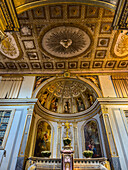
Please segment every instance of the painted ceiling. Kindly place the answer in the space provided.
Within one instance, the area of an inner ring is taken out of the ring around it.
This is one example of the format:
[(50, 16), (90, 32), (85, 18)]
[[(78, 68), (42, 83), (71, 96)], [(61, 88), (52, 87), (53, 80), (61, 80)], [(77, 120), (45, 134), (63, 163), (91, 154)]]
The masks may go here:
[[(69, 72), (112, 72), (116, 71), (125, 72), (128, 66), (128, 38), (127, 31), (122, 31), (122, 32), (114, 30), (113, 31), (111, 27), (114, 16), (114, 12), (95, 6), (90, 6), (83, 4), (68, 4), (62, 4), (41, 6), (39, 7), (27, 10), (25, 12), (18, 14), (19, 21), (21, 27), (20, 32), (14, 33), (7, 33), (7, 38), (1, 42), (0, 47), (0, 74), (11, 73), (35, 74), (46, 73), (52, 73), (54, 72), (59, 73), (69, 70)], [(13, 1), (17, 7), (17, 9), (30, 1)], [(114, 4), (118, 3), (115, 1), (109, 1), (108, 3)]]

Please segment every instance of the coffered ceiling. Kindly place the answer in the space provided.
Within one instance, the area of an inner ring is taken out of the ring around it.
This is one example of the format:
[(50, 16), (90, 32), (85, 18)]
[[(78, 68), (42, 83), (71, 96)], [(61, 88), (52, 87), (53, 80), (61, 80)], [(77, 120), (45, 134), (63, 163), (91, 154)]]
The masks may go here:
[[(97, 6), (91, 6), (83, 4), (73, 4), (64, 4), (50, 5), (42, 6), (28, 10), (18, 15), (19, 20), (21, 29), (20, 28), (20, 32), (14, 33), (7, 33), (7, 38), (1, 42), (0, 47), (0, 73), (13, 73), (34, 74), (60, 72), (60, 73), (69, 70), (69, 72), (80, 73), (93, 72), (91, 73), (100, 72), (126, 72), (128, 65), (128, 38), (127, 31), (122, 31), (112, 30), (111, 26), (113, 21), (114, 16), (114, 12), (101, 8)], [(114, 6), (116, 3), (116, 1), (112, 1)], [(16, 5), (24, 5), (17, 2)]]

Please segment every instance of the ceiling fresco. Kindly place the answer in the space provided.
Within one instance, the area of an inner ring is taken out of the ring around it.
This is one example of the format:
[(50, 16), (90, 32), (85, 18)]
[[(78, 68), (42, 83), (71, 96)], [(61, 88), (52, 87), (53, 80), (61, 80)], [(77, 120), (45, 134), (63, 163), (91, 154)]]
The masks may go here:
[[(32, 9), (24, 12), (18, 15), (19, 20), (21, 29), (20, 28), (20, 32), (12, 33), (0, 46), (0, 72), (4, 74), (5, 73), (29, 73), (38, 74), (47, 72), (51, 73), (56, 72), (64, 72), (65, 70), (74, 71), (94, 71), (92, 72), (101, 71), (99, 72), (107, 71), (111, 72), (117, 70), (122, 71), (126, 71), (128, 66), (128, 45), (127, 31), (122, 31), (112, 30), (111, 26), (113, 21), (114, 14), (112, 11), (97, 7), (89, 6), (80, 4), (59, 4), (57, 5), (48, 5)], [(11, 47), (11, 51), (9, 50)]]
[(71, 26), (65, 24), (65, 26), (60, 26), (53, 28), (48, 31), (43, 35), (42, 35), (41, 40), (42, 42), (38, 44), (42, 44), (41, 45), (43, 52), (51, 56), (61, 58), (67, 58), (76, 57), (82, 54), (82, 53), (86, 53), (93, 41), (93, 38), (90, 38), (89, 33), (87, 33), (87, 30), (85, 31), (79, 28)]

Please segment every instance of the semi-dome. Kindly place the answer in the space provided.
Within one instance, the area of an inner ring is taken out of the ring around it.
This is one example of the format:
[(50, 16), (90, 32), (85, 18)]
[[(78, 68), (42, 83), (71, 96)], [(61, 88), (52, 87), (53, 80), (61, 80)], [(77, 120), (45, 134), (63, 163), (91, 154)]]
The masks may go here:
[(68, 114), (74, 113), (81, 112), (87, 109), (92, 106), (95, 101), (97, 97), (97, 95), (96, 93), (91, 86), (84, 82), (80, 80), (64, 78), (63, 79), (59, 79), (52, 81), (44, 86), (39, 92), (37, 96), (41, 105), (46, 109), (52, 112), (60, 113), (64, 113)]

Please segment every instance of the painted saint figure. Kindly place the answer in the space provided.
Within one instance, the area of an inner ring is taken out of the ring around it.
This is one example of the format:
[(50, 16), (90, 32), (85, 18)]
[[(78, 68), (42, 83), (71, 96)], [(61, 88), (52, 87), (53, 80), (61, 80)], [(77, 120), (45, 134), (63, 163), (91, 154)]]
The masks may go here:
[(42, 94), (40, 98), (41, 104), (43, 107), (45, 103), (48, 96), (48, 93), (46, 92)]
[(47, 145), (46, 144), (48, 141), (48, 132), (46, 131), (43, 137), (42, 142), (42, 149), (48, 150), (47, 149)]
[(68, 100), (67, 100), (64, 105), (64, 112), (66, 113), (70, 113), (70, 104)]
[(57, 112), (58, 104), (58, 99), (54, 98), (53, 99), (51, 102), (51, 109), (53, 112)]
[(39, 157), (41, 157), (42, 156), (41, 152), (44, 151), (50, 151), (51, 135), (51, 129), (50, 125), (46, 122), (45, 121), (41, 121), (38, 126), (37, 131), (36, 141), (35, 148), (34, 156)]
[(78, 98), (77, 100), (78, 112), (85, 110), (85, 107), (81, 98)]

